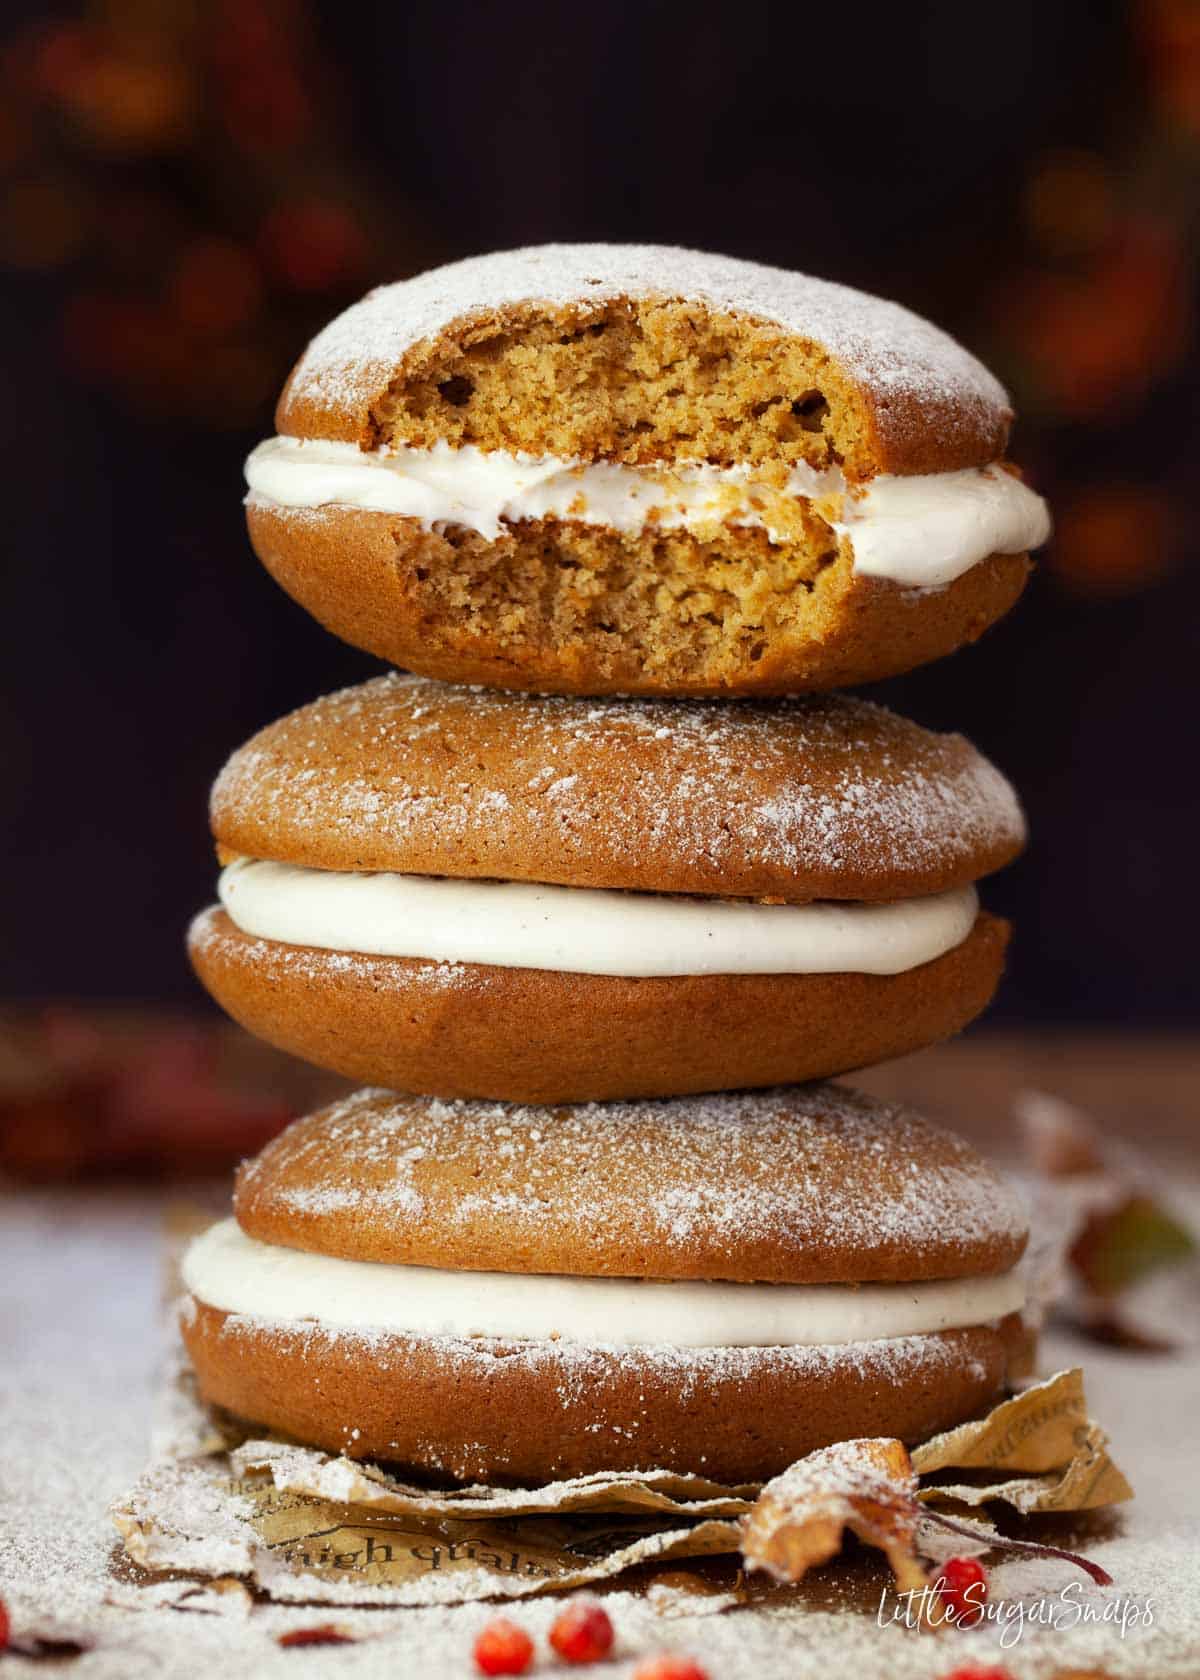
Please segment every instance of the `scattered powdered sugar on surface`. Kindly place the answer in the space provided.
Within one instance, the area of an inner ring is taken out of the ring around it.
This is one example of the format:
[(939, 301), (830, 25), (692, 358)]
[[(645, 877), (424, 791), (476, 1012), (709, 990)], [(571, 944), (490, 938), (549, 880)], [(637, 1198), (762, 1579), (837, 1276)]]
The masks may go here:
[[(535, 842), (565, 877), (600, 858), (614, 871), (656, 857), (713, 887), (725, 867), (741, 860), (802, 882), (809, 876), (832, 897), (840, 874), (859, 871), (873, 877), (953, 869), (996, 847), (1020, 845), (1025, 824), (1016, 793), (1001, 773), (960, 737), (932, 734), (868, 701), (842, 695), (761, 703), (517, 696), (392, 673), (319, 700), (270, 726), (230, 758), (213, 789), (213, 821), (218, 837), (242, 820), (320, 852), (331, 836), (360, 848), (370, 867), (403, 867), (407, 848), (433, 846), (445, 854), (445, 873), (481, 873), (488, 860)], [(504, 741), (504, 756), (484, 766), (476, 744)]]
[(900, 305), (835, 283), (726, 256), (658, 245), (561, 244), (478, 255), (375, 290), (330, 323), (308, 346), (293, 376), (292, 396), (332, 405), (364, 405), (383, 392), (407, 352), (451, 326), (523, 303), (600, 306), (629, 296), (696, 302), (743, 318), (766, 321), (819, 344), (882, 399), (908, 397), (986, 417), (1009, 406), (1006, 391), (985, 367), (946, 333)]
[(394, 1239), (400, 1251), (437, 1228), (451, 1245), (464, 1232), (495, 1248), (494, 1269), (505, 1269), (505, 1252), (536, 1253), (539, 1240), (576, 1253), (581, 1273), (593, 1268), (606, 1246), (645, 1253), (648, 1275), (667, 1276), (702, 1252), (722, 1276), (722, 1257), (736, 1276), (748, 1255), (791, 1256), (801, 1277), (819, 1282), (814, 1253), (833, 1274), (869, 1280), (883, 1255), (920, 1253), (931, 1276), (954, 1275), (970, 1250), (1022, 1239), (1028, 1211), (1013, 1186), (963, 1141), (904, 1109), (839, 1086), (828, 1084), (754, 1092), (553, 1107), (398, 1096), (363, 1090), (296, 1124), (243, 1169), (237, 1203), (252, 1235), (255, 1202), (302, 1220), (311, 1240), (318, 1232), (312, 1216), (353, 1212)]
[(212, 1479), (195, 1476), (186, 1462), (174, 1464), (164, 1461), (158, 1471), (160, 1487), (173, 1503), (182, 1520), (173, 1541), (177, 1554), (176, 1567), (215, 1575), (244, 1573), (248, 1555), (256, 1537), (249, 1521), (253, 1514), (253, 1504), (230, 1487), (213, 1483)]

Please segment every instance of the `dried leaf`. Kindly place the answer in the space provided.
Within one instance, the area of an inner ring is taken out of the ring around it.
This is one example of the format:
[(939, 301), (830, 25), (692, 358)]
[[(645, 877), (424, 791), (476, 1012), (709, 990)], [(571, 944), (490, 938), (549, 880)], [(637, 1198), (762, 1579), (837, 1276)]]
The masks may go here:
[(317, 1645), (328, 1645), (353, 1643), (354, 1639), (352, 1635), (339, 1629), (333, 1624), (321, 1624), (313, 1627), (296, 1629), (277, 1636), (277, 1643), (281, 1646), (289, 1648)]
[(1133, 1194), (1112, 1210), (1093, 1214), (1071, 1247), (1069, 1261), (1088, 1289), (1094, 1294), (1108, 1298), (1128, 1289), (1153, 1272), (1186, 1259), (1196, 1250), (1193, 1237), (1182, 1225), (1147, 1195)]
[(1099, 1300), (1080, 1305), (1072, 1321), (1075, 1329), (1091, 1343), (1135, 1354), (1161, 1356), (1175, 1352), (1179, 1345), (1177, 1341), (1163, 1334), (1146, 1329), (1130, 1320), (1126, 1313), (1114, 1302)]
[(1055, 1209), (1062, 1253), (1078, 1285), (1088, 1296), (1111, 1300), (1152, 1273), (1189, 1257), (1197, 1247), (1191, 1232), (1162, 1205), (1167, 1191), (1128, 1145), (1105, 1135), (1087, 1115), (1047, 1093), (1023, 1092), (1015, 1105), (1031, 1164), (1041, 1180), (1048, 1206)]
[(1014, 1104), (1027, 1152), (1036, 1171), (1048, 1177), (1059, 1178), (1099, 1173), (1106, 1167), (1100, 1132), (1088, 1115), (1064, 1101), (1045, 1092), (1029, 1090), (1019, 1093)]
[(908, 1453), (901, 1441), (883, 1438), (858, 1440), (839, 1444), (808, 1455), (766, 1485), (749, 1516), (744, 1521), (742, 1549), (747, 1568), (764, 1570), (780, 1581), (799, 1581), (809, 1569), (827, 1561), (841, 1550), (846, 1530), (886, 1554), (899, 1592), (918, 1591), (926, 1585), (926, 1573), (914, 1555), (913, 1541), (919, 1509), (916, 1498), (917, 1486)]
[(43, 1632), (26, 1628), (19, 1634), (12, 1635), (4, 1649), (14, 1656), (23, 1657), (32, 1663), (42, 1661), (57, 1667), (69, 1660), (80, 1657), (95, 1649), (97, 1641), (91, 1633), (83, 1630), (52, 1630)]

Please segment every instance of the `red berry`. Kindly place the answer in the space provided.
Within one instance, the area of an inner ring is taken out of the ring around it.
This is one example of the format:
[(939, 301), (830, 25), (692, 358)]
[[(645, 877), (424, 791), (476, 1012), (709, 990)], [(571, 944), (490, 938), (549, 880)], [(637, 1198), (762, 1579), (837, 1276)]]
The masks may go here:
[(1009, 1670), (993, 1666), (970, 1663), (957, 1667), (944, 1676), (941, 1680), (1014, 1680)]
[(646, 1660), (639, 1664), (633, 1672), (631, 1680), (710, 1680), (707, 1671), (692, 1659), (681, 1655), (663, 1654)]
[(975, 1557), (960, 1556), (951, 1558), (941, 1565), (934, 1583), (935, 1590), (946, 1606), (949, 1620), (959, 1627), (971, 1627), (983, 1617), (983, 1607), (988, 1595), (988, 1577), (983, 1567)]
[(478, 1670), (486, 1675), (520, 1674), (527, 1669), (533, 1656), (534, 1648), (532, 1640), (519, 1626), (505, 1618), (496, 1618), (487, 1624), (477, 1636), (474, 1647), (474, 1660)]
[(607, 1656), (613, 1644), (614, 1632), (610, 1618), (599, 1604), (589, 1598), (578, 1598), (569, 1603), (554, 1622), (548, 1635), (551, 1648), (568, 1663), (585, 1664), (597, 1661)]
[(0, 1598), (0, 1652), (6, 1649), (9, 1642), (11, 1627), (9, 1614), (4, 1601)]

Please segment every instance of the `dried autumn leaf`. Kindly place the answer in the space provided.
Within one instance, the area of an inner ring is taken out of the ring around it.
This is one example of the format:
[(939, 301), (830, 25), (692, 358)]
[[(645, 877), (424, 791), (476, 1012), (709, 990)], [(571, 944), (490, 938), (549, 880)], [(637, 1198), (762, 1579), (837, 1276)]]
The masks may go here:
[(1087, 1290), (1101, 1296), (1114, 1296), (1157, 1268), (1174, 1264), (1195, 1252), (1194, 1236), (1163, 1206), (1162, 1188), (1148, 1172), (1145, 1163), (1123, 1142), (1105, 1136), (1087, 1114), (1043, 1092), (1025, 1092), (1017, 1099), (1016, 1110), (1032, 1167), (1044, 1179), (1073, 1186), (1069, 1209), (1072, 1227), (1066, 1234), (1067, 1258)]
[(1, 1649), (14, 1657), (23, 1657), (30, 1661), (59, 1665), (92, 1651), (97, 1643), (95, 1636), (85, 1631), (61, 1632), (57, 1631), (42, 1633), (26, 1628), (18, 1635), (12, 1635)]
[(1091, 1342), (1099, 1345), (1137, 1354), (1162, 1355), (1174, 1353), (1178, 1346), (1176, 1341), (1164, 1334), (1142, 1328), (1128, 1319), (1116, 1305), (1098, 1298), (1094, 1303), (1088, 1303), (1080, 1308), (1077, 1325), (1079, 1332)]
[(1087, 1114), (1060, 1099), (1042, 1091), (1025, 1091), (1018, 1094), (1014, 1105), (1027, 1153), (1035, 1171), (1049, 1178), (1065, 1178), (1103, 1173), (1108, 1166), (1098, 1128)]
[(296, 1629), (277, 1636), (277, 1643), (284, 1648), (353, 1643), (353, 1636), (341, 1630), (333, 1624), (321, 1624), (312, 1627)]
[(1106, 1297), (1115, 1296), (1159, 1268), (1185, 1260), (1196, 1248), (1190, 1233), (1148, 1196), (1134, 1193), (1113, 1210), (1091, 1215), (1070, 1251), (1070, 1262), (1093, 1295)]
[(766, 1485), (743, 1525), (742, 1553), (748, 1569), (762, 1569), (781, 1581), (799, 1581), (810, 1568), (829, 1560), (841, 1550), (846, 1530), (885, 1553), (900, 1592), (921, 1590), (926, 1584), (925, 1572), (914, 1554), (913, 1543), (918, 1510), (916, 1481), (907, 1450), (899, 1440), (880, 1438), (843, 1442), (808, 1455)]

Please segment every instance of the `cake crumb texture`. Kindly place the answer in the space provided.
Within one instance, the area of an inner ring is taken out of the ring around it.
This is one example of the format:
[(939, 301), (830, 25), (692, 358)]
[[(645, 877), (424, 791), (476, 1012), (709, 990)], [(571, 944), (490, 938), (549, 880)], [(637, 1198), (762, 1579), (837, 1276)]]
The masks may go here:
[(630, 534), (559, 518), (517, 522), (492, 541), (462, 526), (429, 529), (415, 519), (333, 505), (310, 509), (282, 507), (252, 495), (247, 504), (248, 527), (257, 556), (284, 590), (335, 635), (397, 665), (448, 680), (551, 692), (728, 695), (818, 692), (893, 676), (950, 653), (976, 639), (1014, 605), (1031, 569), (1026, 555), (990, 555), (943, 588), (917, 590), (855, 573), (850, 541), (838, 535), (814, 505), (798, 504), (790, 533), (773, 541), (764, 529), (722, 525), (704, 533), (656, 528)]
[(881, 472), (928, 473), (984, 464), (1003, 455), (1011, 414), (1005, 391), (980, 363), (944, 332), (897, 304), (803, 274), (670, 246), (544, 245), (472, 258), (378, 289), (330, 323), (305, 350), (280, 401), (277, 419), (281, 433), (356, 441), (368, 449), (401, 443), (423, 448), (441, 440), (495, 449), (630, 463), (688, 459), (724, 463), (841, 465), (853, 481)]

